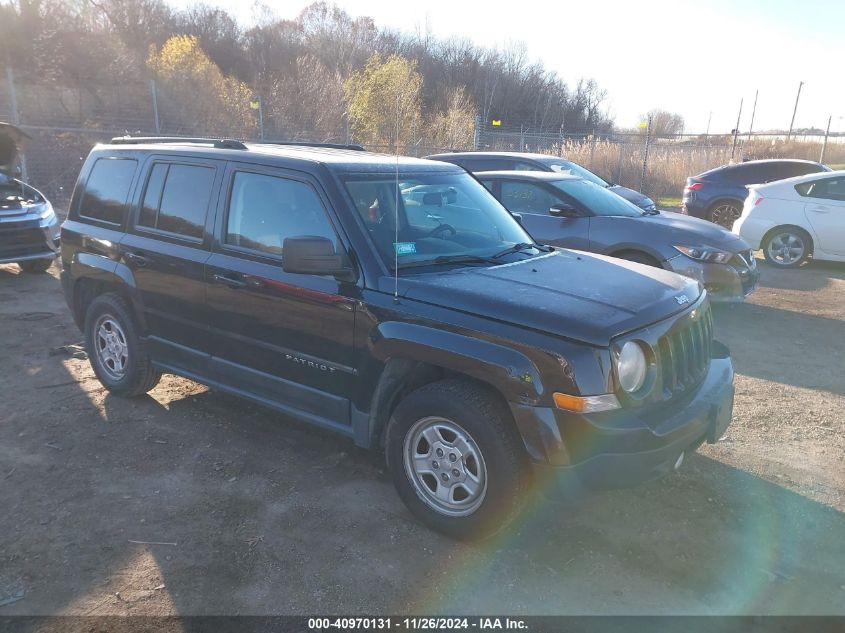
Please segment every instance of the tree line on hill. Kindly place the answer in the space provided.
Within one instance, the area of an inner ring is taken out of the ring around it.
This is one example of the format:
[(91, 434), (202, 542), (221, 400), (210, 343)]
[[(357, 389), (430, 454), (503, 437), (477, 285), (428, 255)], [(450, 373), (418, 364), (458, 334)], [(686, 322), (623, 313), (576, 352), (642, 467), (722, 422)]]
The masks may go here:
[(0, 4), (0, 54), (19, 78), (58, 85), (96, 101), (103, 86), (144, 86), (153, 78), (162, 95), (162, 114), (211, 129), (224, 124), (248, 137), (257, 133), (259, 101), (264, 122), (277, 135), (300, 139), (343, 141), (407, 148), (413, 143), (434, 147), (466, 147), (471, 141), (475, 119), (513, 121), (538, 129), (572, 132), (609, 131), (614, 126), (605, 108), (606, 93), (593, 79), (580, 79), (571, 85), (541, 63), (530, 60), (524, 43), (484, 49), (465, 38), (438, 39), (426, 31), (404, 32), (377, 26), (370, 17), (354, 17), (337, 6), (321, 1), (309, 5), (294, 20), (281, 19), (267, 6), (256, 5), (251, 26), (245, 27), (227, 10), (198, 3), (179, 11), (161, 0), (17, 0)]

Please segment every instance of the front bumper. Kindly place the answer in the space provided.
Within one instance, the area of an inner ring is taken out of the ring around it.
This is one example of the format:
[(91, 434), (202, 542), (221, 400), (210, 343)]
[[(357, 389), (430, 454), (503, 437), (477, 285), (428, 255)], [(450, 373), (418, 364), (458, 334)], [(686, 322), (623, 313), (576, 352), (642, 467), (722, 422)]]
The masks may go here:
[(59, 244), (60, 228), (58, 219), (54, 215), (52, 220), (46, 221), (41, 221), (34, 219), (0, 218), (0, 263), (13, 263), (30, 260), (53, 258), (59, 254), (60, 250)]
[[(645, 411), (621, 410), (603, 414), (581, 415), (550, 409), (516, 406), (519, 426), (524, 429), (528, 419), (519, 416), (534, 414), (545, 444), (546, 460), (532, 462), (543, 491), (552, 497), (569, 497), (594, 488), (621, 487), (654, 479), (672, 470), (682, 455), (695, 451), (703, 442), (714, 443), (723, 435), (732, 418), (734, 391), (733, 381), (734, 373), (730, 357), (726, 353), (717, 358), (713, 358), (705, 378), (692, 396), (667, 405), (659, 410), (649, 407)], [(557, 428), (550, 428), (549, 423), (552, 418)]]
[(700, 262), (692, 259), (684, 255), (680, 255), (666, 260), (665, 264), (668, 269), (679, 274), (699, 280), (707, 290), (711, 301), (726, 302), (741, 302), (756, 289), (760, 278), (760, 272), (753, 256), (747, 252), (741, 255), (737, 253), (729, 263), (719, 264)]

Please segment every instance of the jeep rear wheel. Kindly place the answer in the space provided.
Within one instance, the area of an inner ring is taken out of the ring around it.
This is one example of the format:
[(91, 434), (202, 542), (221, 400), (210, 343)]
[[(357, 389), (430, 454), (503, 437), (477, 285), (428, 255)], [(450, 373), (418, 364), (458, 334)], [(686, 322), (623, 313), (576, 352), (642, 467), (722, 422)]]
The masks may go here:
[(505, 404), (493, 393), (482, 386), (458, 380), (446, 380), (425, 385), (407, 396), (394, 410), (387, 432), (387, 459), (390, 472), (400, 497), (415, 516), (427, 525), (454, 538), (465, 539), (489, 536), (503, 528), (514, 518), (522, 504), (527, 489), (526, 460), (521, 441)]
[(143, 394), (153, 389), (160, 379), (162, 374), (153, 368), (143, 340), (139, 336), (129, 306), (118, 294), (106, 294), (96, 297), (90, 304), (86, 312), (84, 329), (86, 338), (86, 347), (91, 365), (98, 379), (111, 392), (117, 395), (134, 396)]

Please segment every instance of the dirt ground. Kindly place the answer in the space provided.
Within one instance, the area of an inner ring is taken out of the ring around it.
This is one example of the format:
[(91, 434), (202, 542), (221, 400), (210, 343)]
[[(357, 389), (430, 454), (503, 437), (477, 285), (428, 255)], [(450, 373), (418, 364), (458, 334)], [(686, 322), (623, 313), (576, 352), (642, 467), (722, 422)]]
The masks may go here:
[(777, 271), (763, 265), (763, 285), (746, 304), (716, 309), (716, 335), (731, 347), (737, 372), (735, 417), (725, 440), (690, 457), (681, 472), (645, 486), (599, 494), (576, 506), (553, 505), (536, 495), (522, 519), (497, 540), (479, 545), (456, 544), (415, 523), (395, 494), (379, 457), (354, 448), (349, 442), (177, 377), (166, 377), (149, 396), (127, 401), (106, 394), (86, 362), (55, 349), (82, 341), (64, 303), (55, 268), (46, 275), (22, 275), (14, 265), (0, 266), (0, 609), (0, 614), (468, 614), (845, 614), (845, 265), (811, 264), (798, 271)]

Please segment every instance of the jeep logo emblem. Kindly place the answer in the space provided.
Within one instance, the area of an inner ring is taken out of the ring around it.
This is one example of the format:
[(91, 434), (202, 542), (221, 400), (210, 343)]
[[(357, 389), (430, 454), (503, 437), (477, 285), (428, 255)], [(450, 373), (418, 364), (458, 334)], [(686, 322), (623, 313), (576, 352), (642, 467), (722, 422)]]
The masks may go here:
[(675, 301), (680, 305), (683, 305), (689, 303), (689, 298), (685, 295), (679, 295), (674, 297)]

